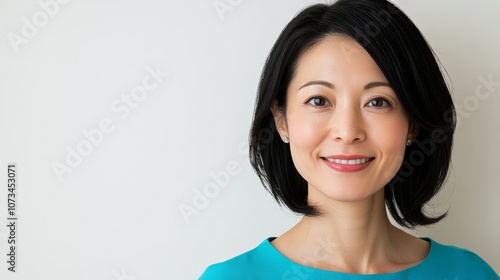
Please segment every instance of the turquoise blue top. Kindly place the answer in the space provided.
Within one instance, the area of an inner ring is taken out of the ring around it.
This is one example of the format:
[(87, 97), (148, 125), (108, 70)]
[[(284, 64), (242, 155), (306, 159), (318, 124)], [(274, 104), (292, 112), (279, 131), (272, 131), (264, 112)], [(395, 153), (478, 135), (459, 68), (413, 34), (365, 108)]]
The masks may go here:
[(209, 266), (198, 280), (242, 280), (246, 279), (287, 280), (318, 280), (325, 279), (332, 280), (336, 279), (349, 280), (382, 280), (409, 279), (428, 280), (432, 279), (447, 280), (496, 280), (500, 279), (493, 269), (482, 259), (477, 255), (467, 250), (452, 246), (442, 245), (429, 238), (423, 238), (431, 243), (430, 253), (423, 261), (416, 265), (401, 271), (385, 274), (371, 274), (365, 275), (351, 274), (319, 269), (298, 264), (288, 259), (272, 246), (271, 241), (275, 238), (267, 238), (258, 247), (243, 254), (224, 262)]

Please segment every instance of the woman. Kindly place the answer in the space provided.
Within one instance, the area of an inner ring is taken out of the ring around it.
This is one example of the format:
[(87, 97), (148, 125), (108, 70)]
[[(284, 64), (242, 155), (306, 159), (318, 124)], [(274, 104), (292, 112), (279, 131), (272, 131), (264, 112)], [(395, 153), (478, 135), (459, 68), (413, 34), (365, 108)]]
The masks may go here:
[(286, 26), (271, 51), (261, 77), (250, 138), (250, 156), (252, 164), (263, 183), (278, 201), (297, 213), (305, 215), (298, 224), (278, 238), (269, 238), (254, 249), (225, 262), (210, 266), (199, 279), (500, 279), (491, 267), (478, 256), (467, 250), (440, 244), (431, 239), (414, 237), (391, 224), (386, 211), (386, 206), (396, 223), (407, 228), (433, 224), (444, 218), (445, 214), (435, 217), (427, 216), (423, 210), (426, 204), (441, 188), (449, 168), (455, 123), (455, 113), (451, 97), (433, 53), (416, 27), (402, 11), (385, 0), (340, 0), (332, 5), (314, 5), (301, 12)]

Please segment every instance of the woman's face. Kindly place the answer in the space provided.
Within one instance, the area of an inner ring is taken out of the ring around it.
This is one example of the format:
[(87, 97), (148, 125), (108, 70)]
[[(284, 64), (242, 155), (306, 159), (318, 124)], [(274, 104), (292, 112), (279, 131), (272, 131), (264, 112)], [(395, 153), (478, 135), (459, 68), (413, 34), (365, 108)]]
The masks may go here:
[(295, 167), (309, 185), (309, 202), (315, 204), (330, 199), (341, 201), (359, 201), (370, 197), (385, 186), (398, 171), (402, 163), (407, 139), (412, 138), (409, 131), (409, 121), (395, 93), (379, 68), (367, 52), (351, 38), (344, 36), (328, 36), (305, 52), (299, 59), (295, 74), (288, 87), (285, 117), (274, 108), (272, 110), (281, 136), (288, 136), (291, 153)]

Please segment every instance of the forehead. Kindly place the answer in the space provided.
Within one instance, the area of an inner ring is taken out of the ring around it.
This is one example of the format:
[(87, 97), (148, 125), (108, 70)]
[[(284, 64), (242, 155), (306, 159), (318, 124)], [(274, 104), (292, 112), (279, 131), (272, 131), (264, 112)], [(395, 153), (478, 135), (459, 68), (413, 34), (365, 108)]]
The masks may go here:
[(308, 49), (299, 57), (294, 77), (298, 79), (349, 79), (350, 81), (369, 82), (374, 79), (386, 81), (385, 77), (379, 67), (364, 48), (352, 38), (344, 35), (329, 35)]

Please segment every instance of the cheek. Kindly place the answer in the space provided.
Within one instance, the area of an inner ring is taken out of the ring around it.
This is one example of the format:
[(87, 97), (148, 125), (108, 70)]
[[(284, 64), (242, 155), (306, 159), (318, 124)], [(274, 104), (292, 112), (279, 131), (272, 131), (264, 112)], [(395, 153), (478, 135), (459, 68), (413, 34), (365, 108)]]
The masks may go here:
[(405, 151), (408, 132), (408, 120), (404, 117), (399, 118), (392, 118), (385, 121), (385, 125), (375, 124), (370, 125), (370, 131), (369, 136), (382, 154), (386, 165), (388, 167), (387, 171), (394, 174), (399, 168), (401, 166)]
[(401, 143), (405, 144), (408, 134), (408, 130), (409, 128), (407, 119), (404, 117), (399, 117), (401, 118), (396, 118), (389, 120), (385, 126), (378, 132), (377, 138), (384, 139), (383, 143), (384, 142), (389, 146), (393, 146), (396, 148), (401, 146)]
[(297, 152), (302, 152), (313, 151), (323, 140), (325, 136), (328, 132), (326, 128), (327, 126), (323, 120), (319, 118), (314, 118), (299, 115), (295, 114), (291, 114), (288, 118), (288, 129), (291, 141), (292, 153)]
[(308, 117), (301, 115), (292, 115), (287, 118), (288, 130), (290, 137), (290, 150), (293, 162), (300, 175), (304, 178), (310, 178), (317, 171), (316, 160), (319, 156), (319, 152), (318, 148), (328, 133), (326, 128), (327, 126), (321, 119)]
[(407, 137), (407, 130), (408, 128), (405, 124), (400, 126), (386, 127), (382, 129), (374, 129), (370, 135), (372, 139), (376, 142), (379, 147), (385, 150), (401, 150), (401, 147), (405, 148), (404, 147), (405, 142)]

